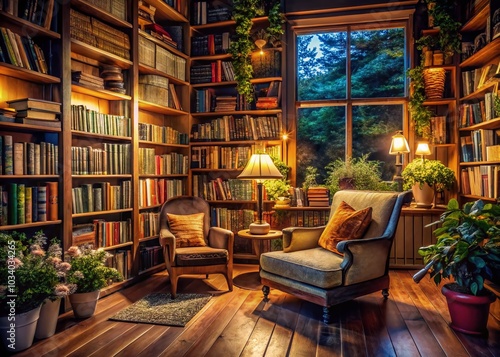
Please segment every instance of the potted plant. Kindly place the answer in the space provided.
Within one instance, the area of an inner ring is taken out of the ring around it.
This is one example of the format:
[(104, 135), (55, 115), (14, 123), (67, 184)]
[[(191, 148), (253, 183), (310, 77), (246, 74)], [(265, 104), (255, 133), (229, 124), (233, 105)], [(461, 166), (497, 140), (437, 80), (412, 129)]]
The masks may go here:
[(430, 276), (438, 286), (445, 279), (453, 279), (453, 282), (443, 286), (442, 292), (446, 296), (452, 322), (451, 327), (459, 331), (472, 334), (480, 334), (485, 332), (490, 303), (496, 298), (484, 286), (485, 279), (491, 279), (493, 272), (500, 270), (500, 204), (485, 203), (481, 200), (466, 203), (461, 210), (456, 199), (451, 199), (448, 204), (446, 212), (441, 215), (441, 219), (437, 222), (442, 226), (433, 231), (437, 240), (435, 244), (419, 248), (418, 253), (423, 257), (426, 267), (414, 275), (414, 280), (418, 283), (430, 270)]
[(454, 171), (447, 167), (438, 160), (428, 160), (417, 158), (408, 164), (402, 172), (403, 184), (403, 189), (406, 190), (412, 189), (413, 195), (418, 206), (423, 207), (431, 207), (434, 197), (434, 192), (440, 192), (451, 189), (455, 181)]
[(92, 316), (95, 311), (96, 304), (100, 294), (100, 290), (114, 282), (121, 281), (123, 278), (119, 272), (114, 268), (105, 265), (106, 260), (112, 256), (108, 252), (101, 248), (97, 249), (93, 249), (92, 245), (75, 246), (71, 246), (66, 253), (66, 259), (72, 265), (67, 275), (67, 279), (69, 283), (76, 284), (77, 288), (76, 292), (70, 296), (70, 300), (75, 316), (79, 318), (84, 318)]
[(347, 160), (337, 159), (326, 166), (327, 173), (327, 177), (324, 184), (329, 188), (331, 195), (342, 189), (370, 190), (385, 191), (393, 189), (391, 185), (382, 181), (380, 169), (380, 161), (368, 160), (368, 153), (358, 158), (349, 157)]
[(275, 201), (278, 206), (284, 206), (289, 205), (290, 201), (289, 198), (291, 186), (288, 179), (287, 179), (290, 168), (280, 159), (274, 156), (270, 156), (274, 164), (278, 170), (283, 176), (283, 179), (265, 180), (263, 184), (266, 190), (267, 198), (268, 200)]
[[(30, 238), (23, 233), (15, 232), (0, 232), (0, 239), (0, 304), (0, 329), (3, 343), (8, 351), (21, 351), (31, 346), (34, 338), (42, 304), (49, 298), (55, 299), (60, 296), (65, 296), (73, 292), (73, 287), (65, 284), (59, 280), (70, 267), (59, 260), (61, 249), (57, 241), (52, 242), (46, 252), (47, 240), (42, 231), (36, 233)], [(14, 326), (12, 331), (12, 322)]]

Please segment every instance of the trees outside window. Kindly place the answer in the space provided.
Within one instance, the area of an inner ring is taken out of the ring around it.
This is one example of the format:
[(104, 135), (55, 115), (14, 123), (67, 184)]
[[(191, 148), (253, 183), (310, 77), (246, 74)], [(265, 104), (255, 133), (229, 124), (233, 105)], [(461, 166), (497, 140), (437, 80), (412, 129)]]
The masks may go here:
[(339, 158), (358, 157), (369, 154), (368, 160), (378, 160), (382, 162), (382, 175), (384, 180), (391, 180), (394, 173), (394, 157), (388, 154), (392, 135), (398, 130), (402, 130), (406, 109), (405, 73), (407, 68), (405, 35), (406, 29), (403, 23), (372, 27), (351, 26), (317, 31), (296, 31), (296, 68), (297, 148), (297, 187), (302, 184), (307, 165), (317, 167), (320, 175), (318, 181), (322, 182), (325, 176), (325, 165)]

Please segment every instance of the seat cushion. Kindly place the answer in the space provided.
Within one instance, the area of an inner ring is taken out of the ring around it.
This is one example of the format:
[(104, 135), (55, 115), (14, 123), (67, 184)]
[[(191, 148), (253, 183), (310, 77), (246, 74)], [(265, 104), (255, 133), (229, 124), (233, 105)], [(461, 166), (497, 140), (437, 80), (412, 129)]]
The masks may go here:
[(372, 208), (368, 207), (357, 211), (345, 202), (343, 200), (330, 219), (325, 229), (322, 233), (318, 242), (320, 246), (333, 252), (340, 254), (336, 247), (339, 242), (343, 240), (354, 239), (358, 239), (362, 237), (366, 231), (372, 219)]
[(176, 249), (176, 254), (175, 261), (177, 266), (198, 266), (211, 265), (226, 264), (228, 260), (228, 251), (225, 249), (212, 248), (207, 246), (203, 247), (199, 247), (181, 248)]
[(287, 253), (280, 251), (269, 252), (261, 255), (260, 262), (262, 270), (277, 275), (281, 276), (318, 287), (328, 289), (337, 286), (342, 285), (342, 271), (340, 267), (343, 257), (320, 247)]
[(204, 238), (203, 225), (204, 213), (199, 213), (187, 215), (178, 215), (170, 213), (167, 213), (167, 218), (171, 233), (176, 237), (176, 248), (183, 247), (201, 247), (206, 246), (206, 242)]

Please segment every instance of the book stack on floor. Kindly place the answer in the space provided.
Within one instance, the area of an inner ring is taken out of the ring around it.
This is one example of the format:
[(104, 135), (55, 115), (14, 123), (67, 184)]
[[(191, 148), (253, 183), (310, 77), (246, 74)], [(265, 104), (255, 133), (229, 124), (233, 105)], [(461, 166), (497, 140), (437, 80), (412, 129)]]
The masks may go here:
[(328, 207), (329, 205), (329, 192), (328, 188), (322, 187), (309, 187), (307, 191), (307, 195), (308, 205), (311, 207)]
[(61, 103), (31, 98), (23, 98), (14, 100), (8, 101), (9, 107), (16, 110), (15, 121), (19, 123), (34, 125), (39, 125), (60, 128), (61, 124), (57, 117), (60, 112)]

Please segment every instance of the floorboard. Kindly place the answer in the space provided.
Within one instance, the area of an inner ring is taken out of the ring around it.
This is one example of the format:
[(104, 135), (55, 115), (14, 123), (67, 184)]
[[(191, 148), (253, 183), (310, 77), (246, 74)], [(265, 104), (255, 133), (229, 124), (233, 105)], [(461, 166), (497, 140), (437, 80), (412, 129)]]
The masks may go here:
[[(263, 302), (261, 290), (250, 290), (234, 287), (233, 292), (227, 292), (227, 284), (222, 275), (194, 276), (179, 279), (179, 292), (192, 293), (209, 292), (214, 296), (201, 311), (184, 327), (166, 326), (110, 321), (112, 315), (152, 292), (168, 292), (169, 286), (167, 272), (160, 272), (136, 284), (101, 299), (94, 316), (83, 320), (75, 319), (71, 311), (60, 316), (56, 334), (48, 339), (36, 341), (31, 348), (16, 355), (21, 357), (30, 356), (118, 356), (122, 357), (191, 356), (273, 356), (331, 356), (335, 357), (362, 356), (402, 356), (406, 357), (423, 356), (500, 356), (500, 323), (491, 314), (488, 323), (488, 334), (481, 336), (471, 336), (456, 332), (449, 327), (450, 319), (444, 296), (431, 280), (425, 279), (417, 285), (412, 280), (413, 271), (396, 270), (391, 272), (390, 295), (386, 301), (378, 292), (333, 307), (332, 324), (326, 325), (322, 322), (322, 307), (274, 289), (270, 290), (269, 301)], [(255, 270), (258, 266), (237, 264), (234, 270), (235, 275)]]

